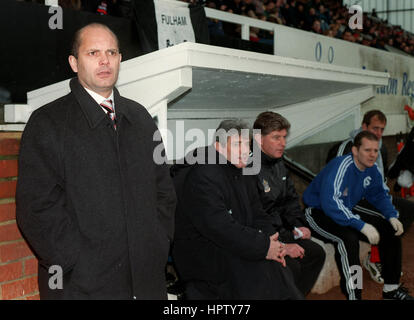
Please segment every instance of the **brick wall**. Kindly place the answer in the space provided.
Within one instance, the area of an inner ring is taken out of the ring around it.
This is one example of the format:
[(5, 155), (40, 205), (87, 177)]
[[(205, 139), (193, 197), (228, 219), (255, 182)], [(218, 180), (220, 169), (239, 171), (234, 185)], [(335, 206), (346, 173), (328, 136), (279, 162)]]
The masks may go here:
[(37, 260), (20, 233), (16, 224), (15, 205), (15, 196), (17, 177), (17, 159), (19, 148), (21, 133), (0, 132), (0, 300), (8, 300), (12, 299), (21, 300), (26, 300), (39, 299), (37, 280)]

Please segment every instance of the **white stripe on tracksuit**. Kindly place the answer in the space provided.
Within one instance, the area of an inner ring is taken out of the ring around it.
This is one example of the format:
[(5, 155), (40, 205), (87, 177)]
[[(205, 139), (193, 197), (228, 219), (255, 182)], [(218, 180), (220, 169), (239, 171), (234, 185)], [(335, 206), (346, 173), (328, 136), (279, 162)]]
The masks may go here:
[(339, 146), (336, 156), (342, 156), (344, 153), (345, 148), (348, 143), (354, 141), (350, 138), (346, 140), (342, 142), (343, 143)]
[(352, 284), (350, 271), (350, 267), (346, 250), (345, 245), (342, 239), (324, 230), (318, 226), (314, 220), (311, 215), (312, 208), (308, 207), (305, 211), (305, 216), (309, 224), (312, 228), (314, 230), (322, 236), (337, 243), (337, 248), (340, 255), (343, 274), (344, 274), (346, 283), (346, 288), (348, 295), (349, 300), (356, 300), (355, 292)]
[(352, 213), (352, 211), (347, 208), (339, 198), (341, 194), (340, 189), (344, 176), (346, 172), (349, 167), (353, 162), (352, 156), (349, 156), (344, 159), (340, 165), (334, 181), (334, 188), (333, 199), (336, 203), (338, 207), (345, 215), (349, 220), (353, 218), (354, 219), (360, 219), (360, 217)]
[(364, 207), (357, 205), (352, 209), (354, 210), (371, 215), (380, 217), (384, 219), (386, 218), (380, 212), (368, 209)]
[[(380, 212), (368, 209), (358, 205), (356, 205), (353, 209), (357, 210), (357, 211), (372, 215), (381, 217), (382, 218), (386, 218)], [(343, 141), (339, 147), (337, 152), (336, 156), (340, 156), (344, 155), (344, 153), (345, 149), (348, 144), (353, 142), (353, 139), (349, 138), (349, 139)], [(383, 185), (384, 189), (389, 190), (388, 186), (386, 185), (385, 181), (383, 181)], [(383, 174), (377, 164), (377, 167), (382, 176), (383, 176)]]

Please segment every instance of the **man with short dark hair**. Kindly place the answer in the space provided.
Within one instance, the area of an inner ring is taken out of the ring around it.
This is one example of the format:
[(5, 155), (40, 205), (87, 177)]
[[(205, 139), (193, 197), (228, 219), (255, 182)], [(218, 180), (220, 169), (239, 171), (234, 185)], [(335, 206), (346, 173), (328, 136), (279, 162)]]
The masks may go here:
[[(16, 196), (17, 214), (16, 219), (25, 237), (39, 259), (39, 290), (41, 299), (167, 299), (165, 269), (173, 231), (174, 212), (176, 200), (173, 186), (166, 163), (153, 158), (154, 150), (161, 146), (153, 138), (158, 129), (144, 106), (121, 96), (115, 87), (120, 66), (121, 57), (116, 36), (105, 25), (94, 23), (81, 29), (77, 34), (77, 43), (69, 60), (70, 66), (77, 76), (70, 81), (70, 93), (34, 111), (25, 128), (22, 138), (19, 159), (19, 173)], [(49, 287), (50, 266), (61, 267), (63, 288)]]
[(258, 115), (254, 123), (253, 129), (261, 131), (254, 133), (254, 142), (259, 148), (253, 148), (255, 155), (261, 159), (261, 168), (256, 180), (257, 187), (259, 191), (261, 201), (265, 210), (271, 219), (271, 223), (279, 233), (279, 239), (284, 242), (287, 253), (286, 258), (287, 264), (293, 272), (297, 286), (305, 296), (309, 293), (316, 281), (325, 261), (325, 253), (322, 247), (315, 242), (310, 240), (312, 234), (307, 226), (306, 220), (299, 202), (299, 198), (294, 185), (284, 164), (283, 157), (286, 144), (286, 140), (290, 127), (289, 121), (278, 113), (267, 111)]
[[(341, 276), (340, 284), (342, 291), (349, 300), (361, 299), (362, 282), (354, 283), (353, 273), (359, 268), (359, 239), (378, 246), (383, 268), (384, 285), (383, 290), (384, 299), (407, 300), (414, 300), (400, 284), (402, 251), (400, 236), (403, 232), (403, 227), (398, 218), (398, 213), (393, 205), (382, 176), (375, 162), (379, 151), (379, 144), (378, 139), (372, 132), (362, 131), (354, 138), (352, 153), (347, 155), (335, 158), (315, 177), (303, 194), (303, 200), (306, 206), (306, 217), (310, 226), (322, 237), (335, 244), (335, 257)], [(382, 217), (361, 212), (357, 215), (352, 209), (363, 197), (381, 211)]]
[[(387, 168), (388, 153), (386, 148), (382, 141), (382, 137), (386, 126), (387, 120), (385, 114), (379, 110), (374, 109), (366, 112), (363, 117), (361, 127), (350, 132), (350, 138), (340, 143), (334, 145), (328, 152), (327, 162), (337, 156), (341, 156), (351, 152), (352, 144), (355, 136), (360, 132), (364, 130), (371, 132), (379, 139), (379, 151), (376, 164), (383, 177), (384, 182), (387, 175), (388, 177), (388, 166)], [(392, 199), (393, 204), (399, 213), (399, 218), (402, 223), (405, 230), (408, 230), (414, 219), (414, 203), (410, 201), (394, 195)], [(376, 283), (384, 283), (384, 280), (381, 274), (381, 265), (377, 246), (372, 246), (370, 252), (364, 260), (363, 265), (368, 270), (371, 277)], [(361, 211), (380, 216), (382, 215), (375, 206), (364, 199), (362, 199), (353, 210), (359, 213)]]
[(190, 166), (184, 166), (181, 170), (173, 169), (178, 202), (176, 214), (176, 229), (173, 248), (173, 258), (178, 275), (186, 283), (186, 295), (188, 299), (299, 299), (304, 298), (295, 285), (293, 277), (284, 259), (285, 250), (261, 205), (259, 196), (255, 187), (253, 177), (242, 173), (249, 161), (250, 143), (250, 128), (245, 122), (238, 120), (224, 120), (216, 130), (215, 142), (209, 147), (196, 149), (196, 153), (204, 153), (204, 159), (197, 155), (198, 162)]

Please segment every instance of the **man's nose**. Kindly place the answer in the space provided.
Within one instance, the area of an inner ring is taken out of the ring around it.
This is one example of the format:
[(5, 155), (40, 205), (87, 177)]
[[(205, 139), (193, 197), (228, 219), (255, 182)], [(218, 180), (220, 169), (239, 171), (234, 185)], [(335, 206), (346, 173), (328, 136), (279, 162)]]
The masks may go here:
[(104, 65), (109, 63), (109, 59), (107, 55), (107, 53), (103, 52), (105, 53), (101, 53), (100, 57), (100, 61), (99, 62)]

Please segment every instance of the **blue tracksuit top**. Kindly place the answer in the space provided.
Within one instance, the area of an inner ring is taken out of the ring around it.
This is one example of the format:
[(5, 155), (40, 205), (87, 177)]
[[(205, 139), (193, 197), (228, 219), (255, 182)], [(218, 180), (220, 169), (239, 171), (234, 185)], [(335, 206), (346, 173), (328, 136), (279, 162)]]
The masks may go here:
[(398, 213), (392, 204), (392, 200), (388, 188), (383, 181), (382, 176), (376, 164), (372, 167), (366, 168), (363, 172), (355, 165), (352, 154), (338, 157), (331, 160), (313, 180), (303, 194), (303, 200), (306, 206), (322, 210), (328, 216), (341, 226), (350, 226), (360, 231), (363, 227), (365, 222), (361, 220), (359, 215), (353, 213), (352, 209), (363, 197), (377, 208), (384, 216), (387, 220), (393, 217), (398, 217)]

